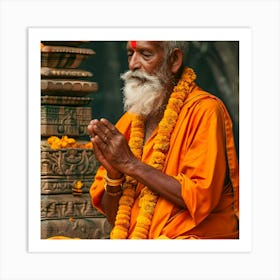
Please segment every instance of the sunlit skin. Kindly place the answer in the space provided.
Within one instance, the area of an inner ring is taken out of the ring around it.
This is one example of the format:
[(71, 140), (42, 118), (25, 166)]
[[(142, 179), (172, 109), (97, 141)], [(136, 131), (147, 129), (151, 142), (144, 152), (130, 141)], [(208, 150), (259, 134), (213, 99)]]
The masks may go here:
[[(137, 159), (132, 153), (124, 136), (116, 129), (114, 125), (107, 120), (103, 118), (101, 120), (93, 119), (88, 126), (88, 134), (91, 135), (91, 140), (96, 158), (104, 167), (107, 171), (108, 177), (114, 179), (120, 178), (125, 174), (137, 179), (141, 183), (147, 186), (152, 190), (170, 201), (180, 207), (185, 208), (186, 206), (181, 195), (181, 185), (176, 179), (161, 172)], [(128, 41), (127, 46), (128, 66), (131, 71), (140, 70), (145, 71), (150, 74), (156, 73), (164, 61), (165, 54), (164, 50), (159, 42), (141, 41)], [(116, 214), (118, 207), (118, 201), (121, 196), (108, 196), (105, 191), (102, 200), (102, 206), (110, 223), (114, 224)], [(175, 74), (178, 72), (182, 63), (182, 54), (179, 49), (175, 49), (168, 63), (168, 72)], [(153, 123), (152, 128), (156, 127), (160, 119), (156, 119)], [(146, 127), (146, 133), (151, 133), (151, 127)]]
[(154, 42), (138, 41), (127, 42), (127, 51), (128, 63), (129, 69), (133, 71), (138, 70), (142, 70), (150, 74), (154, 74), (160, 67), (163, 63), (165, 57), (165, 53), (163, 49), (158, 42)]

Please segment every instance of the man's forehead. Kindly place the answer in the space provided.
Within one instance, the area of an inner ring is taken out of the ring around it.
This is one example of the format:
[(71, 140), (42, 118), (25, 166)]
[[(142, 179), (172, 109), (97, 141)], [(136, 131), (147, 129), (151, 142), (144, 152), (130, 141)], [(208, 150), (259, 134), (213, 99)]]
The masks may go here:
[(161, 42), (159, 41), (128, 41), (127, 44), (127, 48), (137, 49), (138, 48), (149, 48), (147, 47), (156, 48), (161, 47)]
[(131, 45), (133, 49), (134, 48), (135, 49), (137, 45), (137, 41), (131, 41)]

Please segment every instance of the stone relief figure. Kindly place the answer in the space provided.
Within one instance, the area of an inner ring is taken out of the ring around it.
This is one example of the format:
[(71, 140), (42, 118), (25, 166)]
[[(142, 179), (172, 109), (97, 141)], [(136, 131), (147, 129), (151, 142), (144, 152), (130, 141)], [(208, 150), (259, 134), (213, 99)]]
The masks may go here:
[(75, 149), (62, 149), (58, 150), (43, 150), (41, 154), (41, 176), (48, 175), (56, 176), (73, 175), (88, 175), (92, 177), (96, 168), (96, 162), (94, 158), (93, 152), (91, 150)]
[(60, 220), (42, 221), (41, 236), (42, 239), (46, 239), (55, 236), (66, 236), (72, 238), (78, 237), (82, 239), (101, 239), (101, 238), (105, 239), (109, 238), (110, 227), (109, 223), (105, 220), (100, 221), (96, 222), (89, 219), (77, 219), (71, 218), (67, 220)]

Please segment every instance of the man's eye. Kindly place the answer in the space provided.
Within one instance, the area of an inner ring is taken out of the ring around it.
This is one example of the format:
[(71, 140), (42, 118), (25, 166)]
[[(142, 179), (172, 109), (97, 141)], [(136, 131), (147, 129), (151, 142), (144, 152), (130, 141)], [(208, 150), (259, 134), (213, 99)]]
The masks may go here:
[(149, 52), (145, 52), (145, 51), (141, 53), (143, 57), (147, 59), (151, 57), (153, 55)]

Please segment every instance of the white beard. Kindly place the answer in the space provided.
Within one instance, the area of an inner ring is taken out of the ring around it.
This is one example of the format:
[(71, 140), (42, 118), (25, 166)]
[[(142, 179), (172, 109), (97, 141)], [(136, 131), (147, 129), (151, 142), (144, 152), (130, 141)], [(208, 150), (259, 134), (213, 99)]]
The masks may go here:
[(160, 74), (156, 75), (151, 75), (139, 70), (134, 71), (130, 71), (130, 70), (121, 75), (122, 80), (124, 80), (125, 84), (123, 89), (124, 97), (123, 99), (124, 103), (124, 110), (146, 117), (151, 114), (159, 111), (162, 107), (166, 99), (166, 94), (167, 94), (165, 85), (166, 81), (163, 82), (163, 80)]

